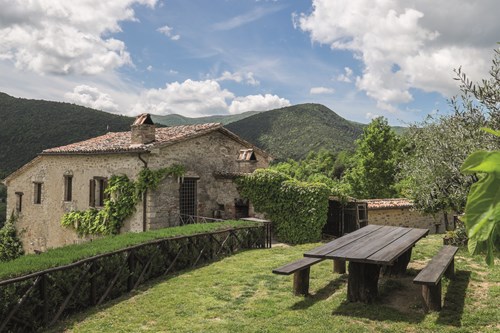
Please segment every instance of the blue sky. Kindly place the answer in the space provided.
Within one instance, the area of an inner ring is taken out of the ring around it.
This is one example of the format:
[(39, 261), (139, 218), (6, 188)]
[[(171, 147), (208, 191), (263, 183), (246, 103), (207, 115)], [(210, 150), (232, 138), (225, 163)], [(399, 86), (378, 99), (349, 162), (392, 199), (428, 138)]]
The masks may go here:
[(460, 66), (475, 79), (485, 78), (496, 43), (500, 40), (499, 5), (497, 1), (365, 0), (273, 0), (141, 0), (33, 1), (28, 4), (22, 1), (0, 0), (0, 91), (19, 97), (71, 102), (119, 114), (133, 115), (143, 112), (158, 114), (175, 113), (193, 117), (214, 114), (232, 114), (252, 110), (265, 110), (301, 103), (322, 103), (347, 119), (365, 123), (375, 116), (385, 116), (393, 126), (422, 120), (428, 113), (450, 111), (446, 100), (458, 92), (453, 71)]

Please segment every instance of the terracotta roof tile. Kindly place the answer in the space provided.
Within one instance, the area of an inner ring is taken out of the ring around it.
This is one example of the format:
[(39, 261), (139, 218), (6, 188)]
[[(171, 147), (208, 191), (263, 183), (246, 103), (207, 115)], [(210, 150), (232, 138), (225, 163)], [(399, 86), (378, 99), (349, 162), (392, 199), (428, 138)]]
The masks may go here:
[(362, 200), (368, 203), (368, 209), (374, 210), (381, 209), (396, 209), (409, 208), (413, 207), (413, 204), (411, 200), (403, 198), (393, 198), (389, 199), (376, 199)]
[(135, 152), (148, 151), (152, 148), (181, 141), (207, 133), (222, 127), (221, 123), (209, 123), (205, 124), (201, 124), (181, 126), (177, 126), (162, 128), (156, 128), (156, 141), (146, 144), (131, 144), (131, 132), (111, 132), (104, 135), (64, 146), (47, 149), (42, 152), (42, 154), (79, 154)]

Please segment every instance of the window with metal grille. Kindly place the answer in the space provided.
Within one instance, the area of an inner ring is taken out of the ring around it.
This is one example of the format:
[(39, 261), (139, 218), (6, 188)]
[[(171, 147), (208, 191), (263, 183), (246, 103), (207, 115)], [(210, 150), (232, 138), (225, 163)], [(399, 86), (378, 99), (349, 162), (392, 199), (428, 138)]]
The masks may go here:
[(197, 178), (185, 178), (181, 184), (180, 189), (180, 199), (179, 206), (181, 215), (188, 215), (197, 216)]

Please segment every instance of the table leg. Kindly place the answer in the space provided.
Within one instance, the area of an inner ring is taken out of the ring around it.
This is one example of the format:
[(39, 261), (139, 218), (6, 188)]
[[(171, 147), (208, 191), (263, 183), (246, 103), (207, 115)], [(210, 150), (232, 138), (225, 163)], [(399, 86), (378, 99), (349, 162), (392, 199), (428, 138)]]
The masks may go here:
[(382, 270), (382, 274), (385, 276), (390, 276), (405, 275), (406, 273), (407, 267), (411, 258), (412, 248), (410, 248), (394, 261), (393, 265), (389, 266), (384, 266)]
[(346, 272), (346, 265), (345, 260), (335, 259), (333, 262), (333, 269), (334, 273), (343, 274), (347, 273)]
[(354, 262), (349, 262), (348, 287), (348, 300), (352, 302), (358, 302), (371, 303), (378, 297), (378, 280), (380, 272), (380, 266), (375, 264), (358, 263)]

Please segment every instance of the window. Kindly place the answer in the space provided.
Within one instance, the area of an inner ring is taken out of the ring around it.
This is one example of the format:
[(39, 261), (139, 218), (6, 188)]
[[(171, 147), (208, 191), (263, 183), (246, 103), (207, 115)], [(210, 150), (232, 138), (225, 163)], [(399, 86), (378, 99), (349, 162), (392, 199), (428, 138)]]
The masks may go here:
[(255, 154), (253, 150), (254, 149), (241, 149), (239, 152), (238, 161), (257, 161)]
[(197, 178), (185, 178), (181, 184), (180, 189), (180, 214), (184, 215), (197, 216)]
[(42, 190), (42, 184), (44, 183), (38, 182), (34, 182), (34, 204), (41, 204)]
[(69, 202), (67, 201), (72, 201), (72, 182), (73, 176), (69, 175), (65, 175), (64, 178), (64, 201)]
[(105, 190), (107, 186), (107, 179), (103, 177), (93, 177), (95, 178), (90, 180), (90, 186), (89, 205), (92, 207), (100, 207), (104, 206), (104, 202), (107, 197), (105, 193)]
[(22, 199), (23, 193), (21, 192), (15, 192), (16, 198), (16, 212), (18, 212), (18, 213), (22, 211)]

